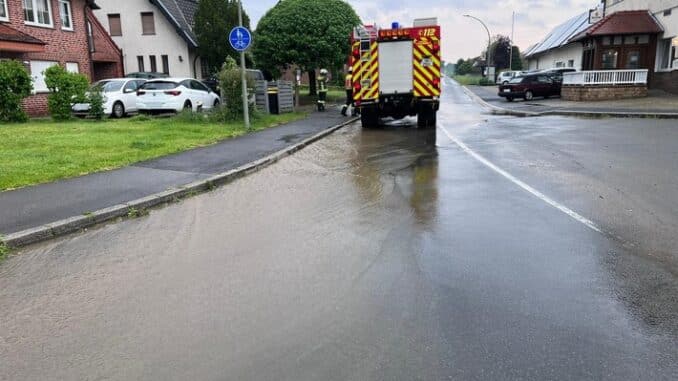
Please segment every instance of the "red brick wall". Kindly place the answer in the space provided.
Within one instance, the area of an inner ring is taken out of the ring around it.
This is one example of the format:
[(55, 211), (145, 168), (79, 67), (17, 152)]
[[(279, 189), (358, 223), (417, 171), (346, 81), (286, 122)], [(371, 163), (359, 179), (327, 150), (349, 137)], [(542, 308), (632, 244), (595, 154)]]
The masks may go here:
[[(91, 70), (85, 19), (85, 0), (71, 0), (73, 31), (66, 31), (61, 29), (61, 21), (58, 4), (58, 0), (51, 0), (53, 28), (47, 28), (25, 25), (22, 0), (8, 0), (8, 7), (11, 27), (21, 31), (41, 40), (47, 44), (43, 53), (28, 53), (20, 55), (18, 59), (30, 61), (34, 60), (57, 61), (63, 65), (67, 62), (78, 62), (79, 72), (91, 78)], [(31, 115), (44, 115), (47, 109), (46, 104), (46, 95), (38, 94), (28, 98), (24, 103), (26, 111)]]
[(94, 72), (93, 81), (96, 81), (104, 79), (115, 78), (122, 77), (122, 67), (121, 63), (97, 62), (93, 63)]
[(630, 85), (604, 86), (563, 86), (561, 92), (561, 97), (563, 100), (576, 101), (598, 101), (646, 97), (648, 93), (647, 86), (641, 85)]

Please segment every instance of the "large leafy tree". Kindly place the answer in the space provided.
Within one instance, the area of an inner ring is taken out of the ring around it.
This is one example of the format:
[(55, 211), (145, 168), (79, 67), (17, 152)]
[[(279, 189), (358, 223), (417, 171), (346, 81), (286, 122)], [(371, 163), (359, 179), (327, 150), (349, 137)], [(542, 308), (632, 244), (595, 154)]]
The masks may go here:
[(512, 60), (511, 64), (512, 66), (511, 70), (523, 70), (524, 67), (519, 47), (514, 45), (513, 47), (512, 54)]
[(509, 68), (511, 44), (510, 38), (506, 36), (496, 35), (491, 46), (491, 59), (497, 69), (504, 69)]
[(278, 77), (281, 69), (296, 66), (309, 73), (310, 85), (310, 93), (315, 95), (315, 68), (339, 69), (345, 62), (350, 51), (349, 38), (352, 28), (360, 24), (360, 19), (350, 5), (340, 0), (282, 0), (265, 14), (258, 24), (254, 40), (253, 53), (259, 67)]
[[(201, 58), (207, 61), (211, 73), (216, 73), (229, 55), (239, 63), (239, 53), (232, 49), (228, 40), (228, 36), (233, 27), (238, 25), (238, 0), (200, 0), (195, 14), (194, 29), (198, 42), (198, 51)], [(250, 21), (248, 16), (243, 9), (243, 25), (248, 28), (250, 27)], [(248, 57), (248, 66), (251, 65), (251, 57)]]

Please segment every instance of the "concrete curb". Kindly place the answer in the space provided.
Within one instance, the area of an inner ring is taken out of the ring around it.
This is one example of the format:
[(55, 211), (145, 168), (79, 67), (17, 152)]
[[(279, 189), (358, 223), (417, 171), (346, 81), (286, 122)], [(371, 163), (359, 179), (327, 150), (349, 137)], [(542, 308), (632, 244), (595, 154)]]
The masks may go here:
[(542, 112), (532, 112), (513, 110), (490, 104), (465, 86), (462, 86), (463, 91), (476, 102), (482, 106), (491, 110), (493, 114), (502, 115), (511, 115), (523, 117), (548, 116), (554, 115), (563, 116), (593, 118), (603, 118), (607, 117), (622, 118), (634, 118), (667, 119), (678, 119), (678, 113), (647, 113), (629, 112), (625, 113), (619, 112), (597, 111), (556, 110), (550, 110)]
[(471, 98), (477, 103), (486, 108), (490, 110), (493, 114), (502, 115), (511, 115), (523, 117), (529, 117), (545, 115), (543, 113), (539, 113), (513, 110), (508, 109), (493, 105), (487, 102), (468, 88), (467, 86), (462, 86), (463, 91)]
[(19, 248), (27, 245), (55, 238), (122, 217), (160, 205), (165, 204), (208, 191), (231, 182), (239, 178), (258, 171), (290, 155), (327, 136), (349, 124), (355, 122), (359, 118), (352, 118), (344, 122), (326, 129), (300, 142), (262, 158), (223, 173), (218, 174), (206, 179), (193, 182), (182, 186), (157, 193), (125, 203), (107, 207), (85, 215), (75, 216), (21, 231), (6, 235), (0, 242), (13, 249)]

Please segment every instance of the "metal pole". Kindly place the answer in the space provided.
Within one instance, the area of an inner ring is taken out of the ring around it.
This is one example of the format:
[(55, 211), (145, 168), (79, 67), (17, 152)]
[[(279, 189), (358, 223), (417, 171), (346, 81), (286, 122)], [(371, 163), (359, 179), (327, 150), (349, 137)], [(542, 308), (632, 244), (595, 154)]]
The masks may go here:
[(513, 43), (514, 37), (515, 15), (515, 12), (516, 11), (512, 12), (512, 29), (510, 43), (510, 53), (509, 66), (509, 70), (513, 70), (512, 65), (512, 60), (513, 56), (512, 54), (514, 42)]
[(490, 58), (491, 37), (490, 31), (484, 22), (478, 18), (467, 14), (462, 16), (467, 17), (474, 19), (479, 22), (481, 23), (481, 24), (485, 29), (487, 33), (488, 37), (488, 45), (486, 53), (486, 59), (488, 70), (488, 74), (489, 76)]
[[(241, 50), (240, 55), (241, 76), (242, 88), (242, 97), (243, 105), (244, 121), (246, 129), (250, 130), (250, 124), (248, 102), (248, 96), (246, 78), (246, 73), (245, 52)], [(243, 28), (242, 15), (242, 0), (238, 0), (238, 18), (239, 26)]]

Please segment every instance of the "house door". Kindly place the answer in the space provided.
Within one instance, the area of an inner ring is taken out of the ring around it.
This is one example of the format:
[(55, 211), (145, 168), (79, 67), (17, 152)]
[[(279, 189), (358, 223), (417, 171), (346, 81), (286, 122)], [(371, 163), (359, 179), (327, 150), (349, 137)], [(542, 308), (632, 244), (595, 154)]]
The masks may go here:
[(583, 51), (582, 62), (582, 70), (593, 70), (594, 62), (594, 49), (586, 49)]

